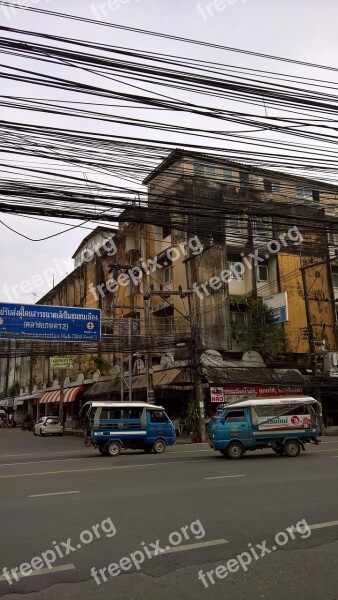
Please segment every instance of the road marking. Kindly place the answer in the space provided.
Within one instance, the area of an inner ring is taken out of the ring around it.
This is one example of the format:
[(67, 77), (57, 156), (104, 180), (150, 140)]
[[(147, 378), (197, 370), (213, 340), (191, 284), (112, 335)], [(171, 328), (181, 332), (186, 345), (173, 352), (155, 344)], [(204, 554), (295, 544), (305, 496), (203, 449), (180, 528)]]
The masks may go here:
[(318, 453), (329, 452), (333, 452), (338, 450), (338, 448), (334, 449), (320, 450), (316, 450), (313, 452)]
[(223, 476), (207, 477), (203, 479), (205, 480), (209, 480), (218, 479), (229, 478), (244, 477), (247, 475), (245, 474), (240, 474), (236, 475), (229, 475)]
[(159, 556), (163, 554), (167, 554), (191, 550), (207, 547), (219, 545), (227, 544), (230, 542), (225, 539), (219, 539), (207, 541), (191, 544), (181, 546), (171, 547), (166, 546), (166, 548), (162, 550), (159, 554), (157, 550), (150, 553), (153, 556)]
[(79, 491), (66, 491), (64, 492), (60, 492), (50, 493), (31, 495), (27, 497), (31, 498), (34, 498), (50, 496), (63, 495), (73, 494), (80, 493)]
[[(82, 460), (100, 459), (102, 458), (98, 455), (94, 456), (85, 456), (77, 458), (61, 459), (44, 460), (34, 461), (29, 461), (14, 463), (8, 463), (0, 464), (0, 467), (15, 466), (19, 466), (33, 464), (41, 464), (57, 462), (77, 461)], [(208, 448), (207, 450), (202, 450), (175, 452), (172, 453), (172, 456), (175, 456), (176, 454), (180, 454), (202, 452), (211, 452)], [(24, 456), (26, 455), (21, 455)]]
[(205, 460), (198, 460), (194, 461), (189, 460), (185, 461), (163, 461), (155, 463), (151, 463), (139, 465), (129, 465), (110, 467), (103, 467), (89, 468), (57, 471), (45, 472), (29, 473), (6, 475), (0, 475), (0, 479), (7, 478), (13, 478), (33, 476), (52, 475), (58, 474), (75, 473), (95, 471), (102, 471), (121, 470), (134, 468), (138, 469), (140, 468), (162, 466), (163, 464), (170, 465), (182, 464), (191, 463), (195, 464), (201, 462), (205, 464)]
[[(20, 579), (26, 579), (33, 576), (41, 576), (47, 574), (51, 574), (53, 573), (66, 571), (75, 569), (75, 565), (73, 564), (67, 564), (65, 565), (61, 565), (57, 567), (53, 567), (49, 569), (47, 568), (39, 570), (33, 570), (31, 574), (29, 575), (21, 575), (20, 573), (16, 573), (16, 577)], [(7, 581), (8, 584), (8, 579), (4, 576), (0, 576), (0, 582), (3, 581)], [(11, 578), (12, 584), (16, 582), (12, 579)]]
[(70, 451), (70, 450), (68, 451), (56, 451), (51, 453), (54, 454), (62, 454), (75, 453), (79, 453), (82, 451), (78, 450), (74, 450)]
[(28, 454), (15, 454), (7, 455), (3, 455), (3, 458), (10, 457), (28, 456), (32, 456), (32, 453)]
[(57, 462), (77, 461), (80, 460), (87, 460), (99, 458), (97, 455), (93, 457), (78, 458), (62, 459), (47, 460), (33, 461), (29, 461), (16, 463), (12, 463), (0, 464), (0, 467), (15, 466), (27, 465), (32, 464), (43, 464)]
[[(326, 522), (309, 525), (308, 524), (308, 528), (312, 530), (315, 529), (319, 529), (331, 527), (338, 526), (338, 521), (332, 521), (330, 522)], [(300, 531), (296, 528), (298, 527), (292, 527), (292, 530), (295, 531)]]

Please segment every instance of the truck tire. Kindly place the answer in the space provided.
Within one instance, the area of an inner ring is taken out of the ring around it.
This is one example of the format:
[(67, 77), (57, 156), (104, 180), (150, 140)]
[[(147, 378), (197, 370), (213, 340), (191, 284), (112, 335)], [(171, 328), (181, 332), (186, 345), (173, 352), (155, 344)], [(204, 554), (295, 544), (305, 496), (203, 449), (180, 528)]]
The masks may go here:
[(111, 442), (110, 442), (106, 450), (107, 455), (113, 457), (117, 456), (119, 455), (121, 450), (121, 446), (119, 442), (113, 441)]
[(153, 447), (153, 449), (156, 454), (160, 454), (166, 451), (166, 442), (162, 439), (158, 439), (154, 442)]
[(239, 442), (237, 441), (233, 441), (227, 446), (226, 451), (226, 456), (231, 459), (239, 459), (243, 457), (244, 453), (244, 449), (243, 445)]
[(299, 456), (301, 448), (299, 442), (296, 440), (289, 440), (284, 444), (283, 449), (283, 451), (287, 457), (295, 457)]

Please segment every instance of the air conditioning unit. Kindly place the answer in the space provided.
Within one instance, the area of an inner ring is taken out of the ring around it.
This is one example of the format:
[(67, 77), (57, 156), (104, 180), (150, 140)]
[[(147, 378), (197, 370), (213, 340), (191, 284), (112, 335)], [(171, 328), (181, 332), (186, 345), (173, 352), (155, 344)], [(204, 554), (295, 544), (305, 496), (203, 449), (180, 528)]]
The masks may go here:
[(324, 355), (324, 371), (330, 375), (332, 377), (338, 377), (338, 352), (329, 352)]

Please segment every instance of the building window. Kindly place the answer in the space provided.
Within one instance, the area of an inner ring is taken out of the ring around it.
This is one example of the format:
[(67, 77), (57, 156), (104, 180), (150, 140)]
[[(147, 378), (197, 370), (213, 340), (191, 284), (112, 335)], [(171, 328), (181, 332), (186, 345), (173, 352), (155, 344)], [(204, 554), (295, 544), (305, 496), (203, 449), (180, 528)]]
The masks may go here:
[(338, 288), (338, 266), (333, 266), (331, 267), (332, 279), (332, 284), (334, 288)]
[(239, 218), (234, 216), (227, 218), (226, 223), (227, 230), (228, 229), (233, 229), (237, 230), (240, 229), (239, 224)]
[(255, 233), (258, 235), (266, 234), (268, 230), (268, 227), (267, 218), (263, 219), (255, 219), (253, 223)]
[(281, 188), (281, 186), (279, 182), (275, 182), (273, 181), (271, 185), (272, 185), (272, 193), (279, 194), (280, 194)]
[(231, 185), (233, 184), (233, 174), (232, 170), (224, 169), (222, 169), (222, 172), (223, 178), (226, 184)]
[(267, 179), (264, 179), (264, 188), (265, 192), (272, 193), (272, 184), (271, 180)]
[(320, 200), (320, 191), (318, 190), (312, 190), (312, 197), (314, 201), (319, 202)]
[(163, 238), (164, 238), (168, 237), (171, 233), (171, 229), (170, 225), (164, 225), (163, 228)]
[(309, 188), (302, 186), (296, 186), (296, 194), (297, 198), (304, 199), (312, 199), (312, 190)]
[(257, 281), (260, 282), (268, 282), (268, 268), (267, 264), (264, 264), (262, 263), (258, 265), (256, 273), (257, 275)]
[(199, 176), (201, 177), (205, 176), (205, 168), (203, 164), (195, 162), (194, 165), (194, 172), (195, 176)]
[(265, 192), (279, 194), (281, 190), (281, 187), (280, 182), (274, 181), (272, 181), (268, 179), (264, 179), (264, 188)]
[(233, 279), (235, 278), (239, 280), (243, 280), (244, 276), (244, 269), (242, 261), (242, 257), (239, 255), (233, 254), (229, 254), (228, 257), (229, 270), (231, 271), (231, 276), (230, 274), (229, 279)]
[(240, 177), (240, 187), (243, 188), (247, 189), (249, 186), (249, 173), (244, 171), (242, 171), (239, 173)]
[(216, 176), (216, 171), (215, 167), (211, 166), (205, 166), (205, 175), (207, 178), (215, 180)]
[(174, 317), (173, 315), (165, 318), (165, 332), (169, 334), (174, 332)]
[(171, 282), (172, 280), (172, 265), (168, 266), (164, 269), (164, 283), (167, 284)]

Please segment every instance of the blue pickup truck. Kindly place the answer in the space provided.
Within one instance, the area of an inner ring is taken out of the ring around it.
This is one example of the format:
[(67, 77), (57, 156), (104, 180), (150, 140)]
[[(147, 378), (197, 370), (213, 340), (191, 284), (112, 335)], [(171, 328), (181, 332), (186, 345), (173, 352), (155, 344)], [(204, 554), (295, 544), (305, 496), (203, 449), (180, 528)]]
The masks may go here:
[(259, 449), (270, 448), (277, 454), (296, 458), (300, 453), (301, 449), (305, 450), (305, 443), (318, 444), (320, 407), (318, 401), (308, 395), (300, 397), (266, 398), (249, 400), (232, 404), (225, 407), (209, 422), (207, 430), (207, 440), (211, 448), (232, 459), (242, 458), (245, 452)]
[(127, 402), (94, 401), (86, 403), (82, 408), (79, 417), (83, 424), (85, 432), (85, 445), (92, 446), (98, 449), (101, 454), (111, 456), (116, 456), (120, 454), (121, 449), (140, 449), (148, 452), (163, 453), (168, 445), (173, 445), (176, 440), (174, 426), (165, 412), (163, 407), (142, 402)]

